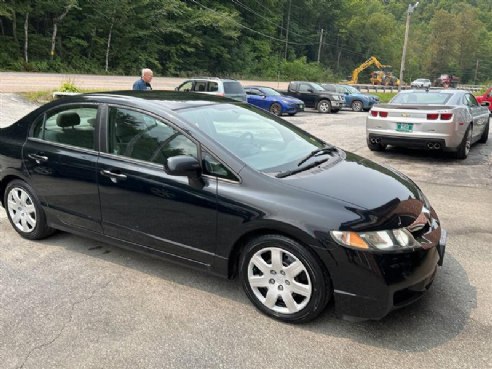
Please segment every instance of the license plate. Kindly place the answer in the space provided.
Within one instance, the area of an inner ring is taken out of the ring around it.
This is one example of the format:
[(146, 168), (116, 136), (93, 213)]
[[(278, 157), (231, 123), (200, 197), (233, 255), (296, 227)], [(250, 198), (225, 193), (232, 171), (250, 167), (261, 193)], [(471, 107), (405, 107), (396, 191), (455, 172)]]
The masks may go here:
[(403, 132), (412, 132), (413, 130), (413, 123), (397, 123), (396, 131)]

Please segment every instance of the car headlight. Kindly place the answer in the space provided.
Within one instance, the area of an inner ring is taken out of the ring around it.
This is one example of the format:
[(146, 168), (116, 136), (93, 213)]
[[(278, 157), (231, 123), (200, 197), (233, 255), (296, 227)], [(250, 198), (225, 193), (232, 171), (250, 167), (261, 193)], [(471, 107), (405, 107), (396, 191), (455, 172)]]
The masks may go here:
[(335, 240), (342, 245), (358, 249), (367, 250), (392, 251), (409, 249), (421, 247), (421, 244), (415, 240), (411, 233), (407, 229), (402, 228), (398, 229), (369, 232), (337, 231), (331, 231), (330, 233)]
[(340, 100), (339, 96), (338, 95), (334, 95), (333, 98), (335, 100)]

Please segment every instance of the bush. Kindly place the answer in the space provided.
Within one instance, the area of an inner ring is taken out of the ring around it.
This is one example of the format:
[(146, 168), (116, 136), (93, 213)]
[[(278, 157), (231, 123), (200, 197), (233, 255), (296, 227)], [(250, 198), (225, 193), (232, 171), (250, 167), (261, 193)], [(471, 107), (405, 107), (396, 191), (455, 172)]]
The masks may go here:
[(308, 63), (306, 57), (302, 57), (293, 61), (285, 61), (280, 64), (280, 79), (289, 81), (296, 80), (301, 80), (317, 82), (322, 81), (326, 81), (335, 80), (336, 78), (331, 70), (327, 68), (324, 68), (321, 64), (317, 63)]
[(75, 92), (77, 93), (82, 91), (76, 86), (72, 80), (66, 80), (68, 81), (64, 81), (58, 90), (58, 91), (63, 92)]

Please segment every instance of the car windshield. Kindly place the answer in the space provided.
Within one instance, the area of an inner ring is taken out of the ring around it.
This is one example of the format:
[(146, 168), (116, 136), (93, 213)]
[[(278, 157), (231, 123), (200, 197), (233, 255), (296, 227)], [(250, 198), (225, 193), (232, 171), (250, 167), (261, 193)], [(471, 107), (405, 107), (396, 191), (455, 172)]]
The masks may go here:
[(320, 85), (315, 83), (311, 83), (312, 86), (315, 91), (325, 91), (325, 89)]
[(271, 88), (261, 88), (261, 91), (267, 96), (281, 96), (281, 94), (277, 91)]
[(235, 81), (229, 81), (223, 83), (224, 87), (224, 92), (227, 94), (244, 94), (244, 91), (240, 83)]
[(176, 111), (179, 115), (198, 128), (249, 166), (259, 171), (274, 173), (297, 169), (299, 162), (311, 152), (326, 146), (324, 142), (291, 124), (270, 114), (251, 107), (229, 104), (221, 104), (187, 108)]
[(354, 94), (361, 93), (357, 89), (351, 86), (341, 86), (346, 89), (346, 91), (350, 94)]
[(452, 94), (448, 93), (436, 92), (426, 92), (420, 93), (415, 92), (411, 93), (401, 93), (396, 95), (391, 101), (391, 103), (398, 104), (446, 104), (449, 99), (451, 98)]

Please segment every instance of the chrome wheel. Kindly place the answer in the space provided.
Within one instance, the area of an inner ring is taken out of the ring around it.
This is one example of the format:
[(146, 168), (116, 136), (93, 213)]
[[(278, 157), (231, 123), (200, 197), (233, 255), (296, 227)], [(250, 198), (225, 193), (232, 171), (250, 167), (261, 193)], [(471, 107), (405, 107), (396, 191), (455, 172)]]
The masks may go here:
[(352, 110), (355, 112), (361, 112), (363, 109), (363, 105), (361, 101), (353, 101), (352, 104)]
[(319, 102), (318, 107), (318, 111), (322, 113), (329, 113), (331, 110), (331, 104), (330, 102), (326, 100), (323, 100)]
[(35, 228), (37, 223), (37, 214), (35, 206), (31, 197), (25, 190), (19, 187), (14, 187), (8, 192), (7, 199), (7, 209), (13, 225), (20, 231), (24, 233), (32, 232)]
[(311, 299), (312, 291), (312, 285), (310, 277), (305, 265), (295, 256), (291, 253), (283, 249), (274, 247), (267, 247), (256, 252), (251, 258), (248, 265), (247, 279), (251, 289), (258, 300), (267, 308), (275, 312), (283, 314), (294, 314), (304, 309)]

